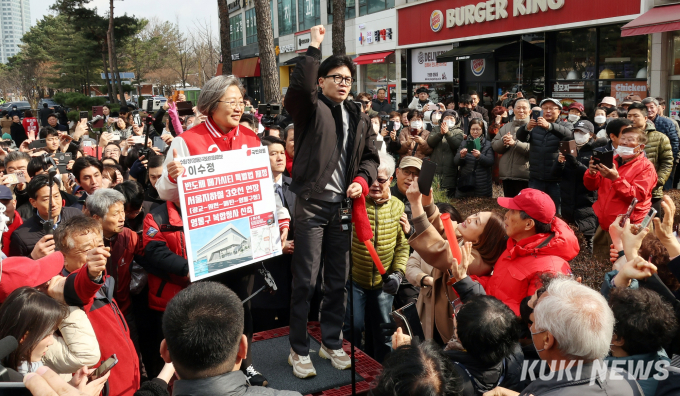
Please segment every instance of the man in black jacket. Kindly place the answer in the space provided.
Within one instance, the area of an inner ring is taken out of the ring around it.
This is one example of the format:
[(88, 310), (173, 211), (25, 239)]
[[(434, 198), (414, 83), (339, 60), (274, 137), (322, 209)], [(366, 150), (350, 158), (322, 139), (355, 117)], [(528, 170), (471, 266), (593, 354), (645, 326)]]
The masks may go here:
[(373, 99), (372, 102), (371, 108), (375, 111), (379, 113), (384, 112), (388, 114), (393, 111), (391, 105), (386, 98), (386, 88), (379, 88), (377, 92), (377, 98)]
[(43, 127), (48, 125), (48, 116), (54, 112), (54, 110), (49, 108), (47, 103), (43, 103), (43, 107), (39, 112), (41, 126)]
[(479, 94), (475, 91), (470, 91), (469, 94), (471, 96), (473, 108), (471, 109), (481, 114), (483, 119), (487, 124), (488, 125), (490, 121), (489, 122), (489, 117), (488, 110), (482, 106), (479, 105), (480, 101), (480, 99)]
[[(11, 237), (9, 256), (21, 256), (30, 257), (36, 260), (54, 252), (54, 241), (52, 235), (45, 232), (45, 222), (51, 219), (54, 221), (54, 229), (63, 221), (75, 216), (83, 215), (81, 211), (74, 208), (62, 207), (62, 198), (60, 192), (60, 184), (56, 179), (50, 192), (49, 175), (38, 175), (29, 182), (27, 187), (30, 204), (35, 208), (36, 214), (14, 231)], [(52, 203), (52, 210), (50, 214), (50, 195)]]
[(516, 134), (517, 140), (530, 143), (529, 161), (530, 169), (529, 187), (542, 191), (549, 195), (555, 203), (557, 214), (561, 213), (560, 203), (561, 201), (559, 183), (559, 178), (552, 174), (552, 168), (557, 158), (560, 141), (573, 139), (573, 124), (558, 120), (563, 106), (557, 99), (545, 98), (540, 105), (543, 111), (543, 116), (536, 119), (532, 118), (529, 123), (519, 128)]
[(347, 206), (346, 199), (360, 197), (376, 177), (379, 159), (375, 143), (376, 135), (368, 119), (353, 102), (346, 100), (351, 88), (355, 66), (347, 56), (331, 56), (320, 65), (321, 53), (319, 47), (324, 38), (325, 28), (320, 25), (311, 28), (311, 44), (293, 72), (285, 100), (295, 126), (295, 157), (290, 188), (297, 196), (295, 215), (295, 247), (292, 264), (293, 288), (291, 299), (290, 332), (291, 353), (288, 360), (296, 376), (303, 378), (317, 375), (309, 357), (309, 341), (307, 331), (307, 320), (311, 291), (315, 286), (321, 260), (323, 259), (325, 292), (321, 315), (322, 345), (319, 351), (320, 356), (330, 360), (337, 369), (350, 369), (350, 359), (342, 350), (341, 330), (345, 312), (346, 292), (345, 287), (349, 269), (350, 227), (340, 223), (339, 209)]

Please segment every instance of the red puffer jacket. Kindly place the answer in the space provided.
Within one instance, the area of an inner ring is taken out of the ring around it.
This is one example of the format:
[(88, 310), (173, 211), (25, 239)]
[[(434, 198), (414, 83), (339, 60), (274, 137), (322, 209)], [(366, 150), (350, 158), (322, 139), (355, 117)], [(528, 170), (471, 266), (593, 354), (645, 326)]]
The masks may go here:
[(532, 295), (540, 287), (539, 276), (545, 272), (572, 274), (568, 261), (576, 257), (580, 250), (577, 238), (568, 225), (562, 219), (556, 218), (552, 222), (551, 233), (544, 233), (520, 240), (519, 242), (509, 239), (507, 243), (507, 248), (501, 255), (497, 261), (492, 275), (477, 278), (478, 282), (482, 285), (487, 294), (496, 297), (506, 304), (518, 315), (521, 301), (526, 297)]
[(172, 298), (189, 284), (186, 245), (181, 214), (177, 207), (172, 202), (168, 202), (157, 207), (147, 214), (144, 220), (143, 231), (144, 257), (144, 267), (148, 273), (148, 280), (149, 290), (148, 299), (150, 308), (159, 311), (165, 311), (167, 304)]

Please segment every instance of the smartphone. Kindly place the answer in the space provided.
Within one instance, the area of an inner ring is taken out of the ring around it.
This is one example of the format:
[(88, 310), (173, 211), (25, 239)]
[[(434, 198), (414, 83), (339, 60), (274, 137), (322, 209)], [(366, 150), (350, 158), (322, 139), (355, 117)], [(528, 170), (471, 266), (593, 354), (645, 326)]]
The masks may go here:
[(613, 168), (613, 161), (614, 151), (603, 151), (605, 152), (597, 151), (593, 151), (593, 161), (594, 165), (601, 164), (609, 168)]
[(88, 119), (89, 117), (89, 113), (86, 111), (80, 111), (80, 119)]
[(121, 140), (121, 136), (120, 133), (113, 132), (112, 134), (111, 141), (119, 141)]
[(559, 150), (562, 155), (566, 157), (566, 156), (570, 156), (575, 157), (576, 155), (576, 147), (575, 142), (574, 140), (570, 140), (568, 141), (560, 141), (559, 144)]
[(537, 121), (539, 117), (542, 117), (543, 115), (543, 110), (541, 109), (533, 109), (531, 112), (531, 117), (532, 119)]
[(7, 174), (5, 179), (5, 183), (8, 184), (12, 185), (17, 184), (19, 183), (16, 174), (10, 173), (11, 174)]
[(27, 182), (26, 177), (23, 172), (24, 171), (15, 171), (14, 174), (16, 176), (18, 183), (25, 183)]
[(70, 153), (56, 153), (52, 155), (52, 157), (57, 159), (58, 160), (57, 167), (59, 171), (60, 174), (66, 174), (67, 172), (66, 165), (67, 167), (68, 162), (72, 160), (72, 154)]
[(657, 210), (653, 208), (651, 208), (648, 213), (644, 218), (640, 226), (639, 230), (641, 231), (648, 227), (651, 222), (655, 216), (657, 212)]
[(139, 112), (139, 111), (136, 110), (134, 111), (133, 112), (133, 123), (139, 126), (143, 125), (142, 124), (141, 119)]
[(635, 207), (638, 202), (637, 198), (633, 198), (629, 207), (627, 211), (623, 216), (619, 224), (621, 228), (625, 226), (625, 224), (626, 220), (629, 219)]
[(145, 137), (143, 136), (131, 136), (134, 144), (144, 144), (144, 141)]
[(36, 139), (29, 144), (29, 148), (36, 149), (42, 148), (46, 147), (46, 139)]
[(384, 143), (384, 141), (378, 141), (376, 140), (375, 142), (376, 146), (376, 150), (379, 151), (383, 150), (382, 149), (382, 147)]
[(387, 121), (386, 125), (386, 129), (389, 133), (390, 132), (394, 131), (394, 121)]
[(193, 107), (192, 102), (188, 101), (183, 101), (185, 102), (177, 102), (176, 105), (177, 106), (178, 116), (181, 116), (194, 115)]
[(114, 353), (110, 358), (103, 362), (101, 364), (97, 369), (88, 376), (88, 380), (92, 381), (97, 379), (109, 372), (119, 361)]
[(252, 106), (246, 106), (244, 110), (244, 112), (248, 113), (252, 112)]
[(437, 164), (429, 160), (426, 159), (422, 161), (421, 169), (418, 180), (418, 184), (419, 190), (421, 194), (429, 196), (431, 187), (434, 179)]

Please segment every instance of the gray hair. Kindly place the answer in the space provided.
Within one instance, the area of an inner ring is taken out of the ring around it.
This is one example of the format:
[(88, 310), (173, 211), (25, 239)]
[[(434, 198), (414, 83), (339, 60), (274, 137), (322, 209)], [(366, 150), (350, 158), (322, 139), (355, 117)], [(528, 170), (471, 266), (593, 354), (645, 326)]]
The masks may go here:
[(515, 107), (520, 103), (526, 103), (527, 106), (530, 110), (531, 108), (531, 103), (526, 99), (522, 98), (515, 101), (513, 107)]
[(107, 189), (101, 189), (97, 190), (91, 195), (86, 198), (86, 206), (91, 215), (96, 215), (102, 218), (106, 216), (111, 206), (119, 202), (125, 204), (126, 200), (125, 196), (120, 192), (113, 189)]
[(18, 151), (13, 151), (8, 153), (5, 158), (4, 163), (5, 167), (7, 167), (9, 163), (20, 160), (26, 160), (28, 164), (31, 160), (31, 156), (28, 154), (24, 152), (20, 151), (16, 150)]
[(388, 177), (390, 177), (394, 174), (396, 166), (395, 160), (392, 156), (382, 152), (379, 153), (380, 163), (377, 171), (385, 170)]
[(238, 87), (241, 93), (243, 93), (244, 89), (239, 79), (232, 75), (222, 75), (211, 78), (203, 87), (197, 101), (197, 109), (202, 115), (212, 116), (220, 102), (219, 102), (229, 87), (234, 86)]
[(562, 354), (572, 357), (590, 360), (601, 359), (607, 356), (613, 334), (615, 321), (613, 313), (604, 297), (598, 292), (566, 276), (562, 276), (552, 280), (536, 305), (534, 312), (534, 325), (536, 331), (549, 331), (555, 338)]
[(650, 103), (654, 103), (657, 106), (659, 106), (659, 104), (658, 100), (654, 97), (646, 97), (646, 98), (642, 100), (642, 104), (646, 105)]

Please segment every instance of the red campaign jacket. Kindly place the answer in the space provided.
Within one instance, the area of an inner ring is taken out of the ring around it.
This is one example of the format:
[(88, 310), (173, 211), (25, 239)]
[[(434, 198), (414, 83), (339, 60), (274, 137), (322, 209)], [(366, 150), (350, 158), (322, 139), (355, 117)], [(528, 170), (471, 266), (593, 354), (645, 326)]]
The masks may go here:
[(633, 198), (637, 198), (638, 202), (630, 218), (632, 224), (641, 222), (651, 207), (652, 191), (657, 183), (657, 174), (654, 166), (643, 153), (631, 161), (619, 166), (618, 155), (615, 159), (614, 165), (619, 174), (619, 178), (615, 181), (602, 177), (599, 172), (592, 176), (588, 170), (584, 175), (584, 186), (591, 191), (597, 190), (598, 196), (597, 200), (593, 206), (594, 211), (598, 218), (601, 229), (607, 231), (618, 215), (626, 213)]
[(118, 359), (118, 364), (112, 368), (108, 381), (110, 388), (109, 396), (132, 396), (140, 386), (140, 380), (139, 359), (129, 333), (129, 328), (122, 313), (113, 297), (114, 279), (104, 274), (103, 283), (96, 283), (89, 279), (86, 265), (80, 269), (68, 275), (66, 281), (64, 289), (64, 298), (68, 306), (77, 306), (82, 307), (91, 323), (99, 344), (102, 362), (115, 353)]
[(149, 290), (148, 299), (150, 308), (159, 311), (165, 311), (167, 304), (172, 298), (189, 284), (186, 244), (181, 214), (176, 206), (169, 201), (155, 208), (145, 216), (143, 227), (143, 241), (145, 268), (148, 273), (148, 280)]
[(576, 257), (580, 250), (577, 237), (564, 221), (556, 217), (553, 221), (550, 233), (537, 234), (531, 237), (523, 239), (517, 242), (509, 238), (506, 249), (497, 260), (492, 276), (475, 277), (483, 287), (487, 294), (496, 297), (511, 308), (516, 315), (520, 315), (519, 307), (521, 302), (525, 297), (533, 295), (537, 288), (541, 286), (539, 280), (540, 275), (545, 272), (572, 274), (568, 261)]
[(23, 224), (23, 220), (18, 212), (15, 209), (14, 220), (12, 223), (7, 226), (9, 230), (2, 234), (2, 252), (7, 256), (9, 256), (10, 244), (10, 239), (13, 231)]
[(128, 314), (131, 305), (130, 294), (130, 289), (131, 277), (130, 268), (135, 254), (141, 254), (142, 248), (137, 234), (125, 226), (122, 232), (114, 237), (110, 240), (105, 240), (105, 245), (111, 247), (111, 255), (107, 261), (106, 272), (116, 280), (116, 289), (113, 295), (124, 315)]
[(209, 119), (185, 132), (181, 136), (187, 146), (191, 155), (207, 154), (214, 152), (234, 150), (249, 147), (260, 147), (260, 141), (255, 132), (248, 128), (241, 125), (224, 134), (214, 122), (211, 117)]

